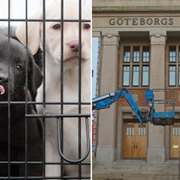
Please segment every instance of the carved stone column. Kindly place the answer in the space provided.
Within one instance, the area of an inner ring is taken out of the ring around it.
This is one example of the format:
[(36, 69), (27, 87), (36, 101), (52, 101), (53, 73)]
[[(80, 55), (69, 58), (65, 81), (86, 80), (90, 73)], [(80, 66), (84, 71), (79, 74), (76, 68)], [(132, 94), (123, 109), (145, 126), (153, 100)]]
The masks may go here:
[[(165, 53), (166, 35), (166, 31), (158, 30), (160, 31), (155, 30), (157, 31), (150, 31), (151, 48), (150, 71), (150, 89), (165, 89)], [(147, 159), (148, 163), (164, 163), (165, 161), (165, 143), (164, 145), (165, 138), (164, 140), (165, 135), (165, 131), (164, 127), (160, 126), (155, 126), (151, 124), (149, 124), (148, 129), (148, 144)], [(164, 112), (165, 108), (164, 104), (159, 104), (155, 106), (155, 111), (158, 112)], [(165, 94), (163, 92), (156, 94), (155, 97), (157, 99), (164, 99)]]
[[(102, 33), (102, 53), (100, 77), (100, 90), (99, 94), (102, 95), (108, 93), (113, 92), (118, 89), (117, 88), (117, 74), (118, 66), (117, 68), (118, 62), (118, 54), (119, 42), (120, 38), (118, 33), (114, 34)], [(104, 110), (105, 111), (101, 110), (99, 112), (98, 127), (98, 140), (96, 159), (98, 163), (112, 163), (114, 159), (115, 149), (115, 131), (116, 109), (116, 103), (115, 103), (111, 105), (111, 108)]]

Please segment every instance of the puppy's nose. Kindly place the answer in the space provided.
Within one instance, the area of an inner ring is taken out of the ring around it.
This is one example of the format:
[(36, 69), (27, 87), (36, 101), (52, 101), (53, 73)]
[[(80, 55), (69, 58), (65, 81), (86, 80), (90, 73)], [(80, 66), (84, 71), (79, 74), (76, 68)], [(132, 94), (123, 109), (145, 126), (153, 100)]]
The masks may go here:
[(73, 42), (72, 40), (69, 44), (69, 47), (71, 51), (76, 52), (80, 51), (79, 50), (79, 41), (75, 40)]
[(0, 74), (0, 84), (4, 84), (8, 82), (8, 76), (4, 75), (5, 74)]

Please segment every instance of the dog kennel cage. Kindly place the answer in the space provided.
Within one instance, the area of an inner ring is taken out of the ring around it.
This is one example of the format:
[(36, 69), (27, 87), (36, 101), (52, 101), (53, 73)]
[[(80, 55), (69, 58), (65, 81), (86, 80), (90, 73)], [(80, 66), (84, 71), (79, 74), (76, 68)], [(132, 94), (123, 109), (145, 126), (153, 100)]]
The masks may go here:
[[(28, 21), (41, 21), (42, 23), (43, 34), (42, 53), (42, 57), (43, 89), (43, 102), (31, 102), (27, 101), (27, 97), (23, 103), (22, 101), (18, 102), (11, 101), (10, 96), (10, 92), (8, 89), (8, 101), (0, 101), (0, 105), (7, 104), (9, 110), (11, 104), (24, 104), (27, 112), (27, 105), (35, 105), (40, 104), (43, 106), (44, 112), (43, 114), (34, 114), (36, 115), (26, 113), (25, 118), (25, 128), (27, 131), (27, 124), (28, 118), (32, 118), (37, 117), (42, 119), (43, 137), (42, 139), (43, 143), (42, 154), (43, 152), (43, 158), (42, 162), (38, 161), (34, 162), (28, 162), (27, 157), (27, 145), (28, 147), (27, 137), (28, 135), (26, 130), (25, 135), (25, 161), (11, 161), (10, 158), (11, 156), (10, 142), (11, 125), (10, 127), (12, 113), (11, 115), (8, 109), (8, 161), (2, 161), (0, 158), (0, 164), (8, 164), (8, 173), (6, 177), (0, 177), (0, 179), (90, 179), (90, 173), (89, 176), (82, 176), (82, 166), (89, 166), (89, 170), (91, 165), (90, 161), (88, 162), (84, 162), (90, 151), (90, 140), (89, 129), (88, 120), (91, 116), (90, 114), (82, 114), (81, 109), (82, 105), (89, 106), (90, 108), (90, 102), (82, 102), (81, 97), (81, 22), (91, 22), (91, 19), (87, 20), (83, 20), (81, 15), (82, 7), (83, 0), (77, 0), (79, 3), (79, 19), (63, 19), (63, 13), (64, 9), (63, 5), (65, 0), (61, 0), (61, 19), (56, 20), (52, 19), (46, 19), (45, 13), (46, 5), (47, 7), (46, 0), (39, 0), (43, 12), (43, 16), (42, 20), (38, 19), (28, 19), (28, 0), (24, 0), (25, 2), (25, 18), (11, 18), (11, 12), (12, 8), (17, 8), (10, 5), (13, 0), (8, 0), (7, 2), (8, 10), (7, 14), (8, 18), (0, 17), (0, 22), (7, 22), (7, 27), (0, 26), (0, 34), (8, 37), (8, 39), (11, 37), (15, 38), (15, 28), (11, 24), (15, 22), (26, 22), (26, 36), (28, 36), (27, 25)], [(60, 72), (61, 82), (61, 96), (59, 102), (46, 102), (45, 87), (46, 89), (45, 68), (46, 65), (45, 60), (45, 53), (46, 49), (45, 44), (46, 35), (45, 30), (45, 23), (49, 21), (57, 21), (61, 22), (61, 52), (63, 52), (63, 26), (64, 22), (79, 22), (79, 66), (78, 64), (79, 72), (78, 76), (79, 80), (79, 87), (77, 96), (78, 98), (78, 102), (64, 102), (63, 97), (63, 59), (63, 53), (61, 53), (61, 68)], [(78, 148), (79, 152), (78, 156), (80, 158), (74, 161), (64, 156), (63, 151), (63, 123), (66, 117), (73, 117), (78, 118)], [(61, 157), (61, 161), (57, 163), (53, 162), (46, 162), (45, 155), (45, 144), (46, 140), (45, 131), (46, 118), (56, 118), (58, 126), (58, 135), (59, 147), (59, 152)], [(59, 177), (55, 176), (50, 177), (46, 177), (45, 172), (45, 165), (58, 165), (62, 172), (64, 172), (64, 166), (72, 165), (78, 167), (78, 176), (67, 176), (62, 173)], [(27, 165), (31, 163), (36, 164), (42, 164), (43, 169), (42, 176), (37, 177), (27, 176)], [(21, 177), (12, 177), (11, 175), (10, 168), (11, 164), (25, 164), (25, 176)], [(82, 157), (81, 148), (81, 126), (84, 122), (86, 123), (87, 139), (87, 149), (86, 154)], [(57, 104), (60, 105), (60, 114), (46, 114), (46, 104), (51, 105)], [(74, 105), (78, 106), (78, 114), (63, 114), (63, 105)], [(26, 44), (28, 44), (28, 40), (26, 37)], [(26, 86), (27, 84), (27, 77), (26, 75)], [(18, 6), (18, 11), (21, 11), (19, 7)], [(28, 68), (28, 64), (27, 62), (26, 68)], [(58, 0), (54, 0), (55, 3)]]

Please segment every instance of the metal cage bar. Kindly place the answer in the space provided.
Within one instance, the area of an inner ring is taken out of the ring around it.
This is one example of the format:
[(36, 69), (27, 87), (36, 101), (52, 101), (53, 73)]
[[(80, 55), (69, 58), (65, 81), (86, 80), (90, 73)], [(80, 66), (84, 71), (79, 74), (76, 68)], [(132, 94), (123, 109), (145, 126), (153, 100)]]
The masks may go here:
[[(81, 18), (82, 20), (81, 15), (82, 17), (81, 12), (81, 0), (79, 0), (79, 95), (78, 93), (79, 97), (79, 106), (78, 113), (81, 114)], [(78, 149), (79, 155), (79, 159), (81, 159), (81, 117), (77, 118), (79, 119), (78, 122), (79, 134), (78, 132), (79, 145)], [(79, 163), (79, 180), (81, 179), (81, 160)], [(88, 138), (88, 136), (86, 137)], [(88, 143), (88, 139), (87, 140)], [(88, 149), (87, 150), (88, 152)]]
[[(10, 105), (10, 85), (8, 82), (8, 179), (10, 179), (10, 161), (11, 155), (10, 157), (11, 152), (10, 147), (11, 140), (10, 136), (11, 130), (11, 120)], [(9, 54), (10, 50), (10, 0), (8, 0), (8, 56), (7, 54), (8, 60), (8, 79), (10, 76), (10, 63), (9, 56), (10, 52)]]
[[(60, 107), (61, 108), (60, 111), (62, 115), (63, 113), (63, 101), (64, 103), (63, 98), (63, 82), (64, 84), (63, 79), (63, 71), (64, 67), (63, 64), (64, 66), (63, 61), (63, 53), (61, 53), (61, 71), (60, 69), (61, 82), (60, 87), (61, 91), (61, 95), (60, 100), (62, 103)], [(62, 0), (61, 3), (61, 45), (60, 49), (61, 47), (61, 52), (63, 52), (63, 44), (64, 40), (63, 36), (64, 24), (63, 20), (64, 18), (64, 0)], [(58, 143), (60, 144), (62, 149), (61, 150), (63, 154), (63, 125), (64, 125), (63, 121), (63, 117), (61, 117), (61, 129), (60, 136), (61, 134), (60, 140), (62, 141)], [(64, 169), (62, 163), (61, 166), (61, 171), (62, 173)], [(61, 157), (61, 162), (65, 161), (64, 160), (62, 156)], [(63, 180), (64, 177), (61, 174), (61, 180)], [(59, 120), (57, 120), (58, 121), (59, 123)], [(58, 123), (56, 124), (59, 125)]]
[[(28, 21), (27, 23), (28, 15), (28, 0), (26, 0), (25, 3), (26, 8), (25, 9), (25, 23), (26, 29), (25, 27), (26, 31), (26, 91), (25, 106), (25, 114), (29, 113), (28, 112), (27, 108), (27, 104), (28, 98), (27, 100), (28, 92), (28, 23), (27, 25)], [(27, 160), (28, 162), (27, 157), (27, 151), (28, 147), (27, 138), (28, 140), (27, 128), (28, 124), (27, 126), (27, 120), (29, 119), (25, 118), (25, 180), (27, 180)]]
[[(92, 116), (89, 114), (82, 114), (81, 108), (83, 104), (89, 106), (91, 102), (82, 102), (81, 97), (81, 70), (81, 48), (82, 22), (91, 22), (91, 20), (83, 20), (81, 12), (82, 10), (82, 0), (79, 0), (79, 19), (64, 19), (64, 0), (61, 0), (61, 19), (46, 19), (45, 8), (46, 10), (46, 4), (45, 0), (42, 0), (43, 18), (41, 19), (28, 19), (28, 0), (25, 0), (25, 19), (20, 18), (18, 19), (11, 19), (11, 0), (8, 0), (8, 18), (0, 18), (0, 22), (8, 22), (8, 57), (10, 53), (11, 22), (25, 22), (26, 36), (26, 60), (28, 60), (28, 22), (42, 22), (43, 36), (43, 51), (42, 55), (43, 71), (43, 101), (41, 102), (28, 101), (27, 95), (28, 93), (28, 67), (29, 69), (28, 61), (26, 61), (26, 96), (25, 101), (11, 101), (10, 92), (10, 83), (8, 83), (8, 101), (0, 101), (0, 105), (8, 105), (8, 157), (7, 161), (0, 160), (0, 164), (7, 164), (8, 168), (8, 177), (0, 177), (0, 179), (37, 179), (90, 179), (90, 176), (86, 177), (83, 177), (82, 172), (82, 166), (89, 166), (91, 162), (83, 162), (87, 157), (90, 151), (90, 145), (89, 128), (88, 119)], [(63, 95), (63, 88), (64, 84), (63, 79), (63, 53), (61, 53), (61, 71), (60, 69), (61, 82), (60, 87), (61, 91), (60, 102), (46, 102), (46, 95), (45, 91), (46, 87), (46, 80), (45, 76), (46, 70), (45, 53), (46, 49), (45, 45), (46, 41), (46, 35), (45, 30), (46, 26), (46, 22), (61, 22), (61, 52), (63, 52), (63, 43), (64, 45), (63, 37), (64, 31), (63, 27), (65, 22), (79, 22), (79, 59), (78, 86), (78, 102), (64, 102)], [(19, 105), (21, 104), (25, 106), (25, 157), (24, 161), (11, 161), (11, 135), (11, 105)], [(43, 158), (42, 162), (38, 161), (28, 161), (28, 133), (27, 127), (29, 118), (43, 118), (43, 141), (43, 151), (42, 149)], [(59, 149), (61, 156), (61, 162), (45, 162), (45, 126), (46, 118), (56, 118), (59, 129), (58, 128), (59, 136)], [(63, 155), (63, 130), (64, 122), (66, 118), (77, 118), (78, 120), (78, 156), (79, 160), (74, 161), (67, 158)], [(61, 172), (65, 171), (64, 170), (64, 165), (69, 165), (78, 166), (78, 176), (66, 176), (62, 173), (60, 177), (45, 177), (45, 165), (60, 165)], [(36, 177), (28, 176), (28, 164), (43, 164), (43, 171), (42, 176)], [(22, 177), (11, 177), (11, 164), (23, 164), (25, 168), (25, 175)], [(85, 123), (86, 129), (87, 150), (85, 156), (81, 157), (82, 152), (81, 151), (82, 147), (81, 142), (81, 133), (82, 119)], [(28, 114), (28, 105), (43, 105), (43, 114)], [(60, 105), (60, 114), (46, 114), (46, 105)], [(64, 114), (64, 105), (76, 105), (78, 108), (78, 114)], [(10, 63), (8, 59), (8, 77), (10, 77)]]
[(45, 101), (46, 103), (46, 96), (45, 92), (46, 86), (46, 82), (45, 84), (46, 80), (45, 75), (46, 71), (45, 66), (46, 68), (45, 55), (45, 36), (46, 38), (45, 33), (45, 7), (46, 5), (44, 0), (43, 1), (42, 5), (43, 13), (43, 53), (42, 57), (43, 61), (43, 83), (42, 81), (43, 85), (43, 180), (47, 179), (45, 177), (45, 132), (46, 134), (45, 127), (45, 123), (46, 125), (45, 120), (46, 105)]

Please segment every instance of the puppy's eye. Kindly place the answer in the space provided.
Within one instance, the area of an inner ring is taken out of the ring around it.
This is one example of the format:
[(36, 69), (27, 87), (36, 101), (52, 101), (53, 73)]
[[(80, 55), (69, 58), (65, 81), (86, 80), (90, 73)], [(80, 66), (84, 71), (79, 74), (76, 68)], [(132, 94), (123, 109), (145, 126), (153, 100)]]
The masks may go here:
[(90, 25), (88, 24), (84, 24), (83, 28), (86, 29), (90, 29)]
[(17, 64), (16, 66), (17, 70), (22, 71), (23, 69), (23, 68), (21, 64)]
[(61, 29), (61, 25), (59, 24), (55, 24), (52, 28), (56, 30), (57, 30)]

